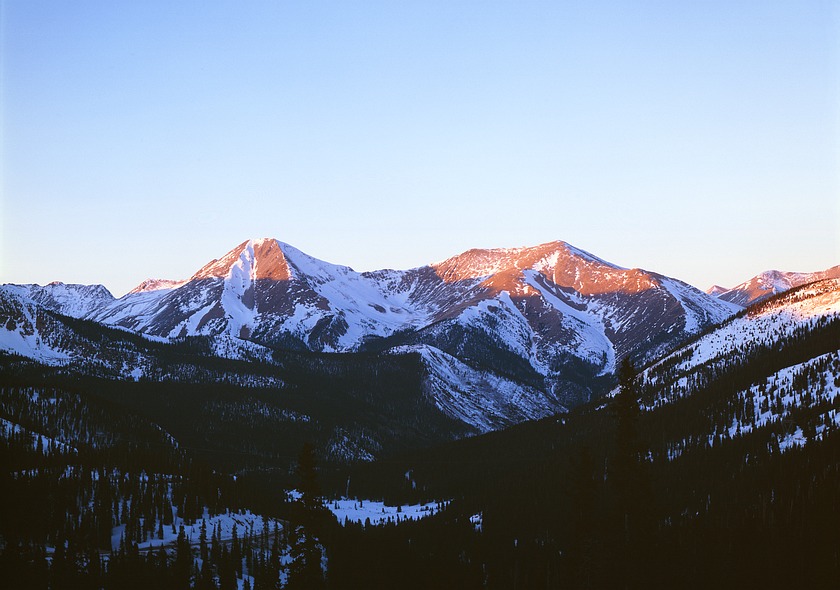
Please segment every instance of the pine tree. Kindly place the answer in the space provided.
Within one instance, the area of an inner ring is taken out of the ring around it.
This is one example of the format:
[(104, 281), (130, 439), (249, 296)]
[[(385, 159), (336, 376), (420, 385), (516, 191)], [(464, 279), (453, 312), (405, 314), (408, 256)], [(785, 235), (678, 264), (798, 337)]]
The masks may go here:
[(572, 506), (573, 510), (571, 525), (572, 540), (568, 558), (570, 564), (572, 585), (577, 588), (592, 588), (594, 584), (594, 568), (596, 533), (595, 528), (595, 499), (597, 491), (594, 461), (588, 448), (584, 447), (573, 470)]
[(200, 556), (203, 561), (207, 561), (209, 554), (207, 542), (207, 533), (206, 520), (202, 518), (202, 522), (200, 528), (200, 534), (199, 538), (200, 546)]
[(231, 557), (231, 555), (228, 551), (226, 546), (223, 546), (222, 549), (220, 561), (218, 565), (219, 581), (219, 586), (220, 590), (236, 590), (237, 586), (235, 569)]
[(292, 531), (290, 536), (292, 561), (289, 565), (289, 579), (287, 587), (291, 590), (302, 589), (315, 589), (324, 587), (324, 579), (321, 564), (322, 551), (318, 536), (323, 509), (316, 471), (316, 461), (312, 445), (305, 443), (299, 456), (297, 470), (301, 498), (294, 503)]
[(197, 572), (196, 579), (196, 590), (214, 590), (216, 587), (213, 577), (213, 569), (211, 563), (207, 561), (202, 562), (200, 571)]
[(242, 572), (242, 551), (240, 541), (238, 535), (238, 528), (236, 523), (234, 523), (232, 531), (231, 552), (231, 560), (234, 567), (234, 571), (237, 576), (241, 576)]
[(188, 589), (190, 586), (190, 577), (193, 559), (189, 542), (186, 538), (184, 526), (181, 523), (176, 543), (176, 555), (173, 567), (173, 575), (176, 589)]
[(650, 545), (652, 530), (652, 502), (647, 461), (647, 450), (638, 432), (640, 412), (637, 389), (635, 384), (636, 372), (631, 360), (625, 358), (618, 369), (619, 391), (613, 402), (613, 410), (616, 421), (616, 437), (611, 478), (611, 486), (617, 508), (618, 556), (619, 574), (625, 588), (639, 588), (645, 555), (641, 554), (642, 548)]
[(213, 533), (211, 538), (210, 559), (215, 564), (219, 564), (221, 557), (221, 535), (219, 522), (214, 525)]

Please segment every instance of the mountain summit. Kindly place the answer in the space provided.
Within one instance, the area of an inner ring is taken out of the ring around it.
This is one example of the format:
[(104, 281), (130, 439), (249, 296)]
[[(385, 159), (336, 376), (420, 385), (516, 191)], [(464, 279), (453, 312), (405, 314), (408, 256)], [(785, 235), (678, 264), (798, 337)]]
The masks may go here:
[(247, 273), (251, 280), (263, 279), (278, 280), (289, 280), (292, 275), (283, 248), (284, 244), (269, 238), (261, 238), (247, 241), (240, 244), (218, 260), (213, 260), (196, 272), (189, 280), (197, 280), (211, 278), (225, 278), (235, 271), (239, 274)]

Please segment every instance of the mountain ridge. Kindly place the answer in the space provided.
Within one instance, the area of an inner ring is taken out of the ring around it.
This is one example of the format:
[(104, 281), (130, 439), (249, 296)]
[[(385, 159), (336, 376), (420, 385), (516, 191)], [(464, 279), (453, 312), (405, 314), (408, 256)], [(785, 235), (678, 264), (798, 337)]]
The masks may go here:
[[(165, 341), (193, 336), (209, 337), (217, 350), (242, 351), (241, 341), (270, 350), (292, 349), (336, 353), (394, 349), (418, 351), (427, 368), (428, 389), (441, 407), (452, 408), (444, 399), (470, 392), (478, 399), (492, 400), (501, 413), (529, 418), (562, 410), (600, 395), (600, 380), (613, 374), (618, 360), (628, 356), (642, 363), (671, 348), (681, 340), (736, 313), (742, 308), (707, 295), (679, 280), (638, 268), (625, 269), (560, 240), (523, 248), (472, 249), (439, 262), (406, 270), (382, 270), (359, 273), (347, 266), (321, 261), (275, 238), (248, 239), (200, 268), (186, 281), (148, 280), (119, 299), (97, 289), (77, 289), (81, 303), (47, 297), (38, 288), (3, 287), (34, 303), (45, 301), (50, 310)], [(508, 406), (491, 395), (490, 389), (501, 382), (509, 395), (527, 402)], [(476, 417), (473, 426), (502, 425), (505, 418)], [(14, 340), (18, 352), (26, 348), (19, 338)], [(441, 386), (450, 375), (459, 380)], [(470, 371), (484, 372), (488, 378), (480, 378)]]

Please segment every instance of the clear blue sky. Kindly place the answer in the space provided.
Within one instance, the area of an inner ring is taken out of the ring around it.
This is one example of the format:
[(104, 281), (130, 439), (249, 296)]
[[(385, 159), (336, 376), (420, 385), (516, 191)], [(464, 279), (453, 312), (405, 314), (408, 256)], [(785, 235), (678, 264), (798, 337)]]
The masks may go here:
[(248, 237), (276, 237), (322, 259), (362, 269), (415, 267), (476, 247), (522, 246), (562, 239), (620, 265), (655, 270), (705, 288), (714, 282), (730, 286), (768, 268), (809, 271), (840, 264), (840, 6), (837, 1), (605, 2), (456, 2), (301, 2), (74, 1), (2, 0), (0, 48), (2, 63), (2, 174), (0, 282), (102, 282), (118, 296), (148, 277), (184, 278)]

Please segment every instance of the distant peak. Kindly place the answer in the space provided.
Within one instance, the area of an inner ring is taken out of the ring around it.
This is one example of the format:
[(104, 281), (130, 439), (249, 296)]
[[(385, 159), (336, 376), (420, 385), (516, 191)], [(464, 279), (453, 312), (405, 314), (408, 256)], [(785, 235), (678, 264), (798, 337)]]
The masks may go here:
[(767, 270), (758, 275), (763, 278), (774, 279), (780, 278), (789, 275), (795, 274), (796, 273), (778, 271), (780, 270), (770, 269), (772, 270)]
[(822, 271), (808, 272), (797, 272), (773, 270), (767, 270), (728, 290), (719, 296), (721, 299), (732, 302), (745, 307), (751, 304), (767, 298), (773, 294), (780, 293), (805, 284), (820, 280), (840, 277), (840, 266), (835, 266)]
[(101, 284), (89, 284), (67, 283), (60, 281), (53, 281), (45, 285), (45, 289), (53, 293), (62, 292), (68, 292), (85, 293), (101, 297), (113, 298), (113, 296), (107, 288)]
[(183, 285), (187, 281), (181, 280), (157, 279), (146, 279), (141, 283), (129, 292), (129, 294), (174, 289)]

